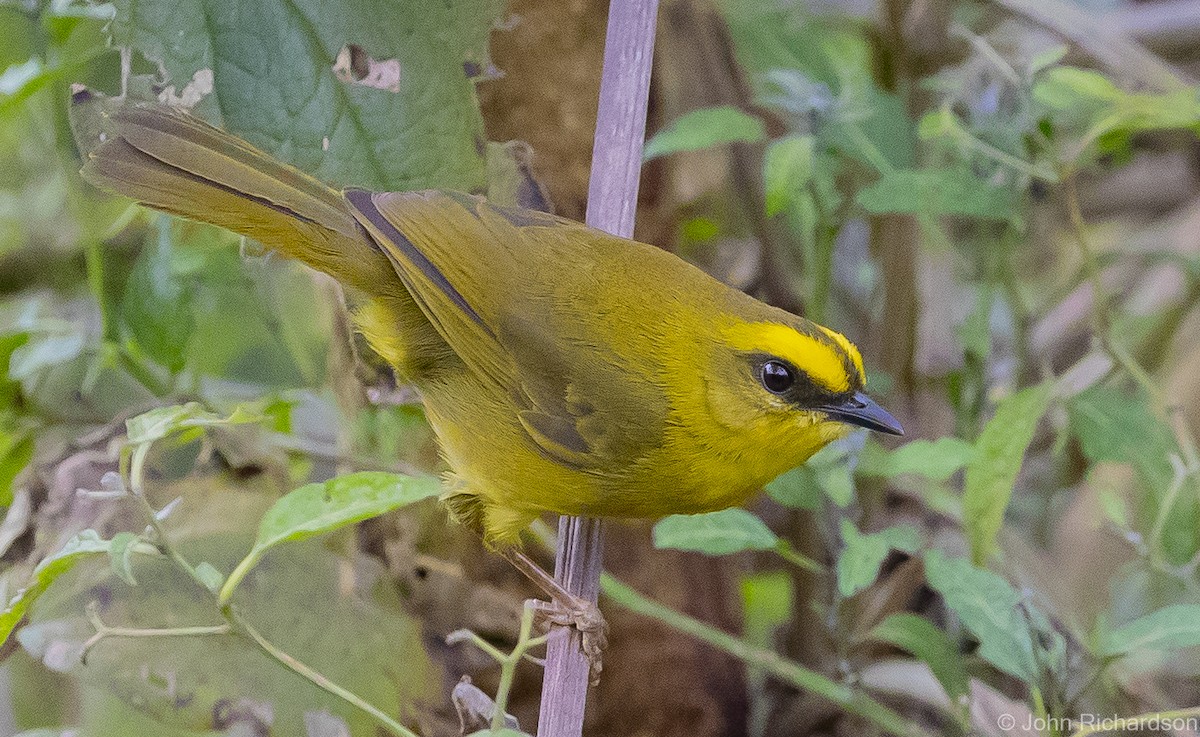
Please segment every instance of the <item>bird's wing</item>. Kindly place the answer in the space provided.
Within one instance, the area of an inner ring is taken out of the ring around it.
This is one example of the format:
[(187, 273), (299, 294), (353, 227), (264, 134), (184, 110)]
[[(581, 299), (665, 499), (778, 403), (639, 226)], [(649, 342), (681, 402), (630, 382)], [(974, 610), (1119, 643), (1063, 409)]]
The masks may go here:
[(595, 473), (618, 473), (660, 439), (666, 404), (655, 386), (588, 328), (607, 311), (620, 306), (595, 304), (596, 295), (607, 290), (588, 289), (604, 270), (591, 260), (590, 244), (605, 235), (574, 222), (535, 211), (497, 207), (473, 196), (447, 192), (373, 193), (352, 190), (345, 193), (358, 218), (388, 254), (399, 276), (436, 329), (471, 370), (511, 397), (524, 431), (542, 452), (558, 462)]

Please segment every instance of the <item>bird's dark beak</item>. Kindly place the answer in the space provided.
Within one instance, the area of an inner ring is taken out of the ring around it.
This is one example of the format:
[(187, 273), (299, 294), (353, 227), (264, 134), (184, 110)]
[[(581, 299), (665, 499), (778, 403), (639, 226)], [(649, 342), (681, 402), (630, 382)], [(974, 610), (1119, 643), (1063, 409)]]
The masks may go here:
[(832, 418), (843, 422), (888, 434), (900, 436), (904, 434), (903, 429), (898, 421), (888, 412), (862, 392), (855, 392), (851, 397), (837, 404), (823, 406), (818, 409)]

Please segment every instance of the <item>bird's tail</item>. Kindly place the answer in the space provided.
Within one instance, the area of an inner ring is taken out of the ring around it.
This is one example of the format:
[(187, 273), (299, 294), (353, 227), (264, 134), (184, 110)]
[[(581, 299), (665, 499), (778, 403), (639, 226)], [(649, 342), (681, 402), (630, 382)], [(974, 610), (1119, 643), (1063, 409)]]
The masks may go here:
[(114, 112), (102, 143), (91, 152), (81, 174), (94, 186), (135, 199), (150, 207), (187, 218), (220, 226), (254, 239), (367, 294), (379, 295), (381, 276), (393, 273), (391, 264), (351, 214), (350, 207), (341, 194), (312, 177), (269, 156), (237, 138), (188, 115), (162, 107), (131, 107)]

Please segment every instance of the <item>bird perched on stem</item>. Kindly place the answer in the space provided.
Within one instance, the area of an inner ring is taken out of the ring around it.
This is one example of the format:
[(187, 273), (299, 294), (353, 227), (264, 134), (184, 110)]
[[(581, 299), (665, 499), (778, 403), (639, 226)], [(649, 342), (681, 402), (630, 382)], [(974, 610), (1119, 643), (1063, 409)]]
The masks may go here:
[[(859, 350), (841, 334), (750, 298), (668, 252), (538, 211), (496, 206), (477, 196), (447, 191), (379, 192), (351, 189), (340, 192), (195, 118), (161, 107), (128, 106), (111, 115), (103, 142), (90, 152), (82, 174), (91, 183), (156, 209), (228, 228), (330, 275), (356, 295), (355, 323), (374, 349), (418, 390), (449, 467), (444, 498), (454, 517), (478, 530), (489, 547), (511, 551), (524, 528), (541, 513), (638, 518), (713, 511), (741, 504), (767, 482), (857, 426), (900, 435), (899, 423), (863, 393), (865, 378)], [(579, 621), (591, 605), (580, 602), (516, 558)]]

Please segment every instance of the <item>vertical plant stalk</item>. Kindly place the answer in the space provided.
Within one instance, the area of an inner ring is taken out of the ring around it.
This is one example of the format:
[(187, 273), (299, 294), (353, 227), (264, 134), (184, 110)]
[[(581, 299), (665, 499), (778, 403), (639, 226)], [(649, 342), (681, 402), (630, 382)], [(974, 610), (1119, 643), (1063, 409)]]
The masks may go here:
[[(633, 235), (644, 140), (658, 0), (611, 0), (609, 11), (586, 219), (587, 224), (624, 238)], [(580, 737), (582, 730), (590, 667), (580, 648), (580, 634), (573, 628), (557, 628), (549, 636), (538, 730), (539, 737)], [(568, 591), (592, 601), (597, 600), (602, 562), (602, 529), (598, 519), (562, 517), (559, 524), (559, 546), (556, 558), (555, 577)]]

